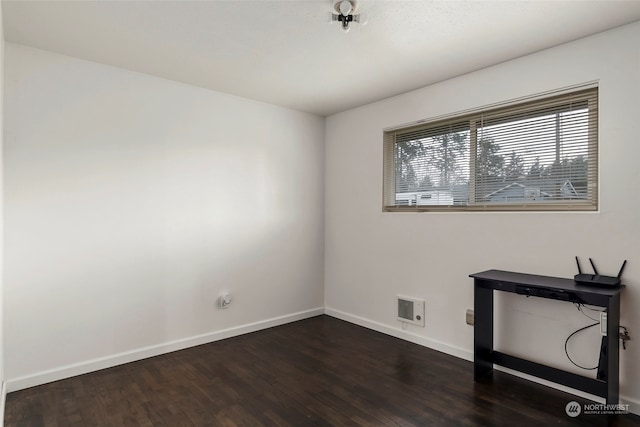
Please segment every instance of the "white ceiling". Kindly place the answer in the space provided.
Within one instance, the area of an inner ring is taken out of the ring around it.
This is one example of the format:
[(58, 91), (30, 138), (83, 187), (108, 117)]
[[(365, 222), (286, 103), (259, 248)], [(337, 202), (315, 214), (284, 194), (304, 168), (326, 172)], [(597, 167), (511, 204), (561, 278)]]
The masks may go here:
[(244, 1), (3, 1), (5, 40), (17, 43), (166, 78), (320, 115), (328, 115), (417, 88), (618, 26), (640, 20), (640, 1), (440, 1), (360, 0), (360, 11), (368, 14), (369, 22), (364, 28), (355, 23), (349, 33), (342, 31), (337, 23), (328, 24), (333, 0)]

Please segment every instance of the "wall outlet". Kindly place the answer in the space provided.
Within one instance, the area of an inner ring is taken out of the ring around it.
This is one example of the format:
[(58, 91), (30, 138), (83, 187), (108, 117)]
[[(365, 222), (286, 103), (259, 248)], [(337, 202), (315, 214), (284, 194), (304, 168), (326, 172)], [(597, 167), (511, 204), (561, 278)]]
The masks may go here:
[(466, 324), (469, 325), (474, 326), (475, 322), (474, 311), (473, 309), (467, 309), (466, 312)]
[(224, 309), (228, 308), (231, 303), (232, 299), (231, 293), (225, 292), (220, 295), (219, 300), (219, 308)]

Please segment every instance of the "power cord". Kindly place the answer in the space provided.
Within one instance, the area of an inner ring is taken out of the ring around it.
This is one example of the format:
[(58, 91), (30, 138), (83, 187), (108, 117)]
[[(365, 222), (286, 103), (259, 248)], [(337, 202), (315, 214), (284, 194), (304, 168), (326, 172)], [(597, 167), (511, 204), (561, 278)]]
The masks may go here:
[(600, 322), (597, 322), (580, 328), (569, 335), (565, 341), (564, 347), (566, 356), (571, 363), (577, 367), (586, 370), (595, 370), (599, 367), (598, 366), (590, 368), (582, 366), (573, 361), (573, 360), (570, 356), (567, 348), (569, 340), (575, 335), (580, 332), (600, 324)]
[(582, 309), (586, 309), (599, 313), (606, 311), (607, 310), (599, 310), (588, 307), (582, 303), (574, 303), (578, 311), (586, 317), (593, 321), (597, 321), (599, 322), (601, 320), (592, 317), (587, 314)]
[[(585, 309), (599, 313), (606, 312), (606, 310), (600, 310), (588, 307), (585, 304), (577, 302), (573, 302), (579, 312), (591, 320), (597, 322), (580, 328), (569, 335), (565, 341), (565, 353), (569, 361), (574, 365), (579, 368), (586, 370), (593, 370), (598, 369), (598, 366), (592, 368), (588, 368), (580, 365), (573, 361), (568, 352), (568, 343), (571, 338), (578, 333), (585, 330), (600, 324), (600, 320), (592, 317), (585, 313), (582, 309)], [(622, 340), (622, 344), (623, 350), (626, 350), (626, 341), (630, 339), (629, 335), (628, 330), (625, 326), (620, 325), (619, 327), (624, 331), (620, 333), (620, 339)]]

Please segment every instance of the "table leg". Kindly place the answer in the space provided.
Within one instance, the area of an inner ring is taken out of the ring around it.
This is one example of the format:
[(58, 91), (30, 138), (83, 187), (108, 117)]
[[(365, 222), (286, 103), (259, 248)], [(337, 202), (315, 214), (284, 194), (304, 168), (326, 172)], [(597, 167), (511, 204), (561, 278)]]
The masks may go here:
[(489, 288), (485, 288), (480, 285), (482, 281), (478, 279), (474, 279), (474, 381), (478, 380), (492, 371), (493, 367), (491, 360), (491, 352), (493, 349), (493, 290)]
[(607, 358), (606, 362), (607, 370), (607, 393), (606, 404), (619, 404), (619, 326), (620, 304), (619, 293), (609, 299), (607, 310)]

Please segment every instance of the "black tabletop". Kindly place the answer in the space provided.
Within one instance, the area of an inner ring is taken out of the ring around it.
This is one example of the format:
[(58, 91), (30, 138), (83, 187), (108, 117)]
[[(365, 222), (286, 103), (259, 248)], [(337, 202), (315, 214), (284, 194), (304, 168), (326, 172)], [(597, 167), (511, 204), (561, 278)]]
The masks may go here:
[(612, 296), (621, 292), (625, 285), (613, 287), (592, 286), (579, 284), (572, 279), (537, 275), (506, 271), (498, 270), (488, 270), (470, 275), (471, 278), (496, 282), (505, 283), (550, 289), (550, 288), (582, 294), (593, 294), (605, 296)]

